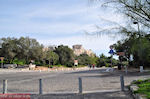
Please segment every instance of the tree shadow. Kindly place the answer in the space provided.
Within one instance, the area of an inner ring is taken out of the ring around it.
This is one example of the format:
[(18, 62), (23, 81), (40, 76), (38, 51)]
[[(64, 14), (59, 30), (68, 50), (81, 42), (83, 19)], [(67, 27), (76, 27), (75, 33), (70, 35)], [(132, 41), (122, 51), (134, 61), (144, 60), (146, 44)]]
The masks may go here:
[(95, 69), (93, 69), (89, 70), (91, 69), (84, 71), (77, 71), (69, 73), (64, 73), (67, 74), (86, 74), (84, 73), (95, 74), (93, 73), (97, 74), (95, 73), (100, 73), (105, 71), (105, 69), (101, 69), (100, 70), (98, 69), (93, 70)]
[[(100, 70), (95, 70), (81, 71), (76, 72), (66, 73), (67, 74), (87, 74), (87, 73), (92, 75), (83, 76), (80, 77), (98, 77), (102, 78), (103, 77), (119, 77), (117, 76), (123, 75), (125, 77), (135, 77), (146, 76), (150, 76), (150, 72), (145, 72), (141, 73), (138, 71), (128, 71), (127, 75), (125, 72), (126, 71), (122, 71), (116, 70), (113, 72), (106, 72), (106, 69), (98, 69)], [(93, 75), (93, 73), (94, 74), (96, 75)]]

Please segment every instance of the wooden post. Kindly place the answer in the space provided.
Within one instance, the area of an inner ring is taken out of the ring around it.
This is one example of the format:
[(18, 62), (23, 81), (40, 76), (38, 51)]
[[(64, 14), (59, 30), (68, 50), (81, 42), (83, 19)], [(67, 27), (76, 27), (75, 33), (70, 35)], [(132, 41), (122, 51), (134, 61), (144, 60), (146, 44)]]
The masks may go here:
[(3, 80), (3, 94), (7, 93), (7, 80)]
[(82, 78), (79, 77), (79, 94), (82, 94), (83, 93), (82, 86)]

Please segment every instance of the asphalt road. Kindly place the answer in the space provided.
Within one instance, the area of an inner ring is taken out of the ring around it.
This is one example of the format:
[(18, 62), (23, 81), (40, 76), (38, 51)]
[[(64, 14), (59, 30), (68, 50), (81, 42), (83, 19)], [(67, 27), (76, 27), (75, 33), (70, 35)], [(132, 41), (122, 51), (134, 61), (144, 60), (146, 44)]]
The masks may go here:
[(123, 71), (105, 72), (106, 69), (96, 69), (94, 70), (77, 71), (65, 72), (29, 72), (31, 71), (25, 72), (17, 72), (19, 71), (11, 72), (0, 72), (0, 92), (2, 92), (2, 81), (3, 79), (7, 79), (8, 81), (8, 93), (25, 93), (38, 94), (39, 90), (39, 79), (42, 79), (43, 88), (43, 92), (44, 94), (55, 93), (78, 93), (78, 78), (81, 77), (82, 77), (83, 85), (83, 91), (84, 93), (99, 92), (106, 92), (120, 91), (120, 76), (121, 74), (125, 75), (125, 80), (125, 84), (127, 85), (133, 80), (145, 78), (147, 78), (149, 77), (149, 73), (142, 73), (142, 74), (135, 72), (129, 72), (126, 76)]

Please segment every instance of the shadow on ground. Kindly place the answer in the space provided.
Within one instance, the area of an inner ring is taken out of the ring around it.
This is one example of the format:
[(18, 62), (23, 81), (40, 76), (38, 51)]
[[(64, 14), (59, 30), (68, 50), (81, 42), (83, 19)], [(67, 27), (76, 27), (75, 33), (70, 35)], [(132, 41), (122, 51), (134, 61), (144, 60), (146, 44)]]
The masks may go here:
[(86, 74), (84, 73), (93, 74), (101, 73), (107, 70), (105, 69), (94, 69), (96, 70), (92, 69), (90, 70), (83, 71), (79, 71), (68, 73), (64, 73), (67, 74)]
[(77, 94), (52, 94), (38, 95), (31, 95), (31, 99), (133, 99), (129, 92), (124, 92), (117, 91), (113, 92), (104, 92), (98, 93), (100, 92), (95, 93), (91, 93), (79, 94), (75, 93)]
[(150, 76), (150, 72), (145, 72), (141, 73), (138, 71), (129, 71), (126, 75), (125, 71), (122, 71), (116, 70), (113, 72), (105, 72), (106, 69), (102, 69), (98, 70), (95, 70), (81, 71), (69, 73), (66, 74), (87, 74), (85, 73), (91, 74), (95, 74), (99, 73), (101, 75), (92, 75), (88, 76), (90, 75), (84, 76), (81, 77), (101, 77), (99, 78), (106, 77), (117, 77), (121, 75), (124, 75), (126, 77), (135, 77), (140, 76), (138, 77), (143, 76)]

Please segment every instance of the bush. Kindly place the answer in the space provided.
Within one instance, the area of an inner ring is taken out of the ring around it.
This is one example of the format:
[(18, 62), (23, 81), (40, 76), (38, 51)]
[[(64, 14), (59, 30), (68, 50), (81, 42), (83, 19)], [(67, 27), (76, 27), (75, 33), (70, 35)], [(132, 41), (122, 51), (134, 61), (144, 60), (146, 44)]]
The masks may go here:
[(105, 63), (105, 67), (109, 67), (111, 65), (109, 63)]
[(43, 63), (39, 62), (35, 62), (34, 64), (38, 66), (43, 66)]
[(14, 64), (23, 65), (25, 65), (26, 61), (25, 63), (25, 60), (21, 60), (15, 59), (11, 62)]
[(65, 65), (68, 67), (73, 67), (74, 66), (72, 62), (69, 62)]
[(148, 80), (138, 80), (134, 82), (132, 83), (134, 84), (138, 84), (136, 85), (140, 88), (138, 90), (133, 93), (136, 93), (145, 94), (147, 98), (148, 99), (150, 99), (150, 79), (146, 79)]

